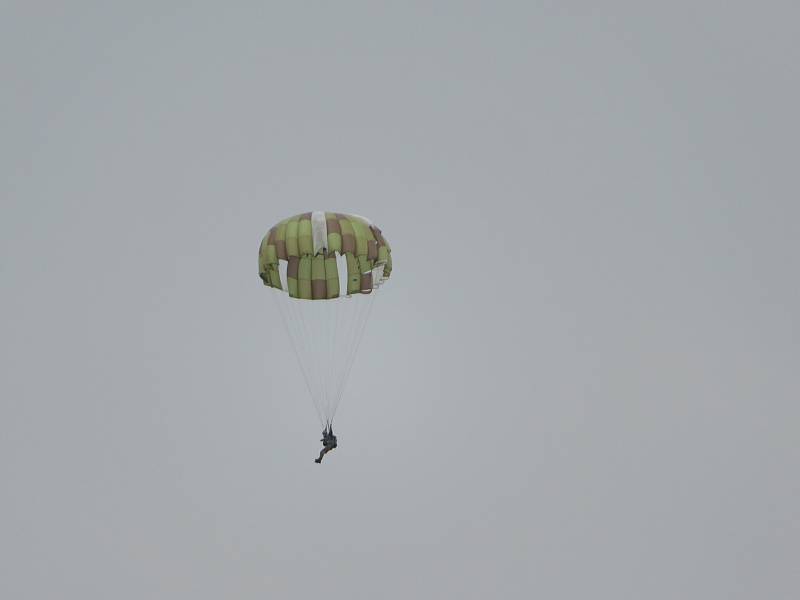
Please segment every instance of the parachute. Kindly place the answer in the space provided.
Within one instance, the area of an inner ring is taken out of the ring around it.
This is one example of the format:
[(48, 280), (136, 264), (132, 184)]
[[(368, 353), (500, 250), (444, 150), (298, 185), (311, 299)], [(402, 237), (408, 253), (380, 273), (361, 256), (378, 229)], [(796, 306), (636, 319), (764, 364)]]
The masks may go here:
[(259, 275), (266, 286), (288, 334), (288, 344), (296, 354), (302, 375), (322, 426), (330, 426), (340, 402), (378, 290), (389, 277), (392, 269), (391, 248), (379, 229), (366, 218), (348, 214), (316, 211), (301, 214), (287, 219), (272, 227), (262, 240), (259, 251)]

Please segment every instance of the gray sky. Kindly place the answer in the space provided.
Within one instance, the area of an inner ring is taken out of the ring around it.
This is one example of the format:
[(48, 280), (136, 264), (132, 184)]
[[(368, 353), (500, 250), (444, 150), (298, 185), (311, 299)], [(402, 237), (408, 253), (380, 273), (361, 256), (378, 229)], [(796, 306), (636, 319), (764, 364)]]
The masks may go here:
[[(108, 599), (331, 598), (790, 599), (800, 594), (800, 383), (798, 144), (798, 10), (793, 3), (694, 2), (602, 11), (593, 3), (319, 3), (5, 2), (0, 19), (0, 365), (0, 597), (12, 599)], [(319, 428), (294, 360), (257, 274), (256, 250), (267, 227), (285, 216), (317, 208), (368, 215), (392, 241), (395, 271), (378, 299), (337, 420), (340, 448), (317, 467)]]

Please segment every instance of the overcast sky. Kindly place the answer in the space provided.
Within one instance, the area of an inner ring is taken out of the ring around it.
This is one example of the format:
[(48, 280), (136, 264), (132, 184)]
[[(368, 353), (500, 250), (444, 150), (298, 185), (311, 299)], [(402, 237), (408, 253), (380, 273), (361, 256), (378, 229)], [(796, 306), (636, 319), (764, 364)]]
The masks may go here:
[[(0, 597), (11, 600), (290, 599), (500, 598), (681, 600), (796, 599), (800, 593), (800, 331), (798, 139), (800, 135), (799, 10), (792, 2), (690, 2), (615, 4), (555, 2), (182, 2), (17, 2), (2, 2), (0, 37)], [(267, 228), (282, 218), (314, 209), (364, 214), (380, 226), (393, 247), (394, 273), (378, 297), (336, 422), (341, 447), (315, 466), (320, 426), (257, 269), (257, 247)]]

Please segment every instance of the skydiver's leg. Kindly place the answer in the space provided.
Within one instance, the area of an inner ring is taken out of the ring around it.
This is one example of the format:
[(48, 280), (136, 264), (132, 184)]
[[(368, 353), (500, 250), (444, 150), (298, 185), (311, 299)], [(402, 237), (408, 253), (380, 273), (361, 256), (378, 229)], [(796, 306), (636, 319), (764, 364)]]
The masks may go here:
[(314, 462), (321, 463), (322, 460), (325, 454), (329, 452), (331, 448), (327, 447), (324, 447), (320, 452), (319, 458), (314, 460), (316, 461)]

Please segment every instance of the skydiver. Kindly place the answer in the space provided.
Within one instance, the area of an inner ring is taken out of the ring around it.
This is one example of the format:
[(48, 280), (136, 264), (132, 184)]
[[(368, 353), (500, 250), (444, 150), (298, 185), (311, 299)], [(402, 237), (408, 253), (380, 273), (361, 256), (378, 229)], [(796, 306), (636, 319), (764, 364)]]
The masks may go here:
[(323, 447), (320, 452), (319, 457), (315, 459), (315, 463), (320, 464), (325, 454), (326, 454), (337, 447), (337, 437), (334, 435), (331, 424), (329, 424), (322, 432), (323, 437), (320, 441), (323, 443)]

